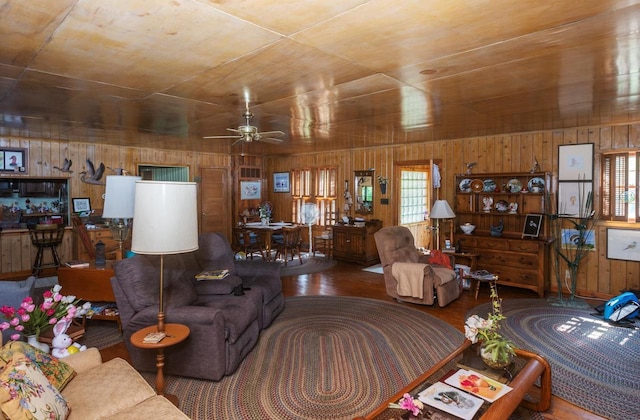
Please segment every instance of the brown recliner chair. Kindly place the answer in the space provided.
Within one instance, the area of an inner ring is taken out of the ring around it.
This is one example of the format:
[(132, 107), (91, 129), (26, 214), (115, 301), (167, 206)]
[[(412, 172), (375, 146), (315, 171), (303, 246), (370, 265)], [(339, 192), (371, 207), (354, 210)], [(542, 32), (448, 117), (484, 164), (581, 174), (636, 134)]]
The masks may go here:
[[(455, 271), (451, 269), (429, 263), (429, 256), (420, 254), (414, 244), (414, 238), (409, 229), (402, 226), (393, 226), (383, 228), (376, 232), (374, 236), (383, 269), (387, 294), (401, 301), (432, 306), (437, 299), (438, 306), (443, 307), (459, 297), (461, 290)], [(423, 291), (422, 299), (410, 295), (402, 296), (398, 294), (398, 280), (393, 276), (392, 264), (400, 262), (409, 263), (420, 263), (427, 264), (424, 268), (424, 274), (422, 287)]]

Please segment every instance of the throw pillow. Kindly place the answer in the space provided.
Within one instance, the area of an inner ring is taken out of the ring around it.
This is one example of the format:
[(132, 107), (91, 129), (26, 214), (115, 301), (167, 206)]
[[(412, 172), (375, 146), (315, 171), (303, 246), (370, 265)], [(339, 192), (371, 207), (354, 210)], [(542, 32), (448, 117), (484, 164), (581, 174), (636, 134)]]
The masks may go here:
[(51, 418), (64, 419), (68, 416), (70, 409), (66, 401), (55, 387), (51, 384), (37, 366), (23, 355), (16, 354), (0, 373), (0, 406), (3, 414), (12, 420), (23, 419), (27, 420)]
[(50, 383), (59, 390), (62, 390), (71, 379), (75, 376), (75, 372), (71, 366), (44, 352), (22, 341), (13, 341), (6, 344), (0, 348), (0, 369), (11, 360), (15, 354), (22, 355), (38, 366), (38, 367), (47, 378)]
[(432, 250), (430, 255), (429, 262), (430, 264), (435, 265), (439, 265), (447, 268), (452, 269), (450, 262), (450, 258), (441, 251), (437, 250)]

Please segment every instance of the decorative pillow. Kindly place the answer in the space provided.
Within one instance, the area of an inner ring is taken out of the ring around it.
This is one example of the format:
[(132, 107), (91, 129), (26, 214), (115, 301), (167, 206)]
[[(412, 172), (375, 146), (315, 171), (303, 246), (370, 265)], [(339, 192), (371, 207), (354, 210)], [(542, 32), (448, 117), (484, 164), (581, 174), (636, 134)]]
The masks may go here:
[(38, 366), (40, 370), (47, 378), (52, 385), (59, 390), (62, 390), (66, 385), (76, 374), (73, 368), (64, 362), (24, 342), (20, 341), (13, 341), (6, 344), (0, 348), (0, 369), (12, 359), (14, 355), (22, 355)]
[(0, 373), (0, 406), (3, 414), (12, 420), (17, 419), (31, 420), (36, 419), (66, 419), (70, 411), (68, 404), (59, 392), (47, 379), (40, 369), (24, 355), (16, 354)]
[(450, 258), (441, 251), (437, 250), (432, 250), (430, 255), (429, 264), (435, 265), (439, 265), (447, 268), (452, 269), (450, 261)]

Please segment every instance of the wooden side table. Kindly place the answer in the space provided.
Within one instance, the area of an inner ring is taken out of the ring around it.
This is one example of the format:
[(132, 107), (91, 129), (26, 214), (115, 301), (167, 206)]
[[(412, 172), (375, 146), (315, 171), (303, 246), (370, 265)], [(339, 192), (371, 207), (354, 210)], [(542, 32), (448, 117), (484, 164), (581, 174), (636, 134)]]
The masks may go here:
[[(98, 267), (92, 262), (90, 266), (85, 268), (78, 268), (62, 267), (58, 268), (58, 283), (62, 286), (64, 295), (73, 295), (81, 299), (92, 303), (101, 302), (116, 302), (111, 285), (110, 280), (114, 275), (114, 271), (112, 267), (112, 262), (108, 261), (105, 267)], [(119, 315), (92, 314), (91, 319), (114, 321), (118, 323), (119, 330), (122, 331), (122, 329)]]
[(168, 399), (175, 405), (179, 406), (178, 398), (174, 395), (164, 393), (164, 388), (165, 382), (163, 370), (164, 364), (164, 349), (180, 343), (187, 339), (190, 333), (190, 329), (186, 325), (170, 323), (165, 325), (165, 329), (166, 337), (157, 343), (145, 343), (143, 340), (148, 334), (157, 332), (157, 325), (150, 326), (142, 329), (134, 333), (131, 337), (131, 343), (138, 348), (145, 349), (157, 350), (156, 361), (157, 372), (156, 381), (156, 390), (158, 395), (161, 395)]
[(333, 237), (319, 236), (314, 236), (313, 239), (314, 243), (313, 250), (314, 257), (316, 251), (321, 252), (330, 259), (332, 259), (333, 241)]

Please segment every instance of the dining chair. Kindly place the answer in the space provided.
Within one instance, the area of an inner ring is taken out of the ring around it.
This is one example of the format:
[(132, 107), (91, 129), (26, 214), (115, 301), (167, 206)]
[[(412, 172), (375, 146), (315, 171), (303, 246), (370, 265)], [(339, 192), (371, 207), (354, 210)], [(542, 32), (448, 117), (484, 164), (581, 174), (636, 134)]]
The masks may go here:
[(258, 254), (264, 259), (266, 260), (263, 233), (259, 230), (252, 230), (240, 227), (233, 227), (233, 238), (232, 245), (235, 252), (244, 252), (247, 257), (253, 260), (254, 254)]
[(276, 254), (275, 258), (277, 259), (281, 257), (284, 261), (286, 267), (289, 260), (289, 255), (292, 261), (294, 257), (297, 254), (301, 265), (302, 264), (302, 260), (300, 248), (301, 240), (301, 226), (295, 226), (291, 227), (282, 227), (282, 242), (276, 242)]

